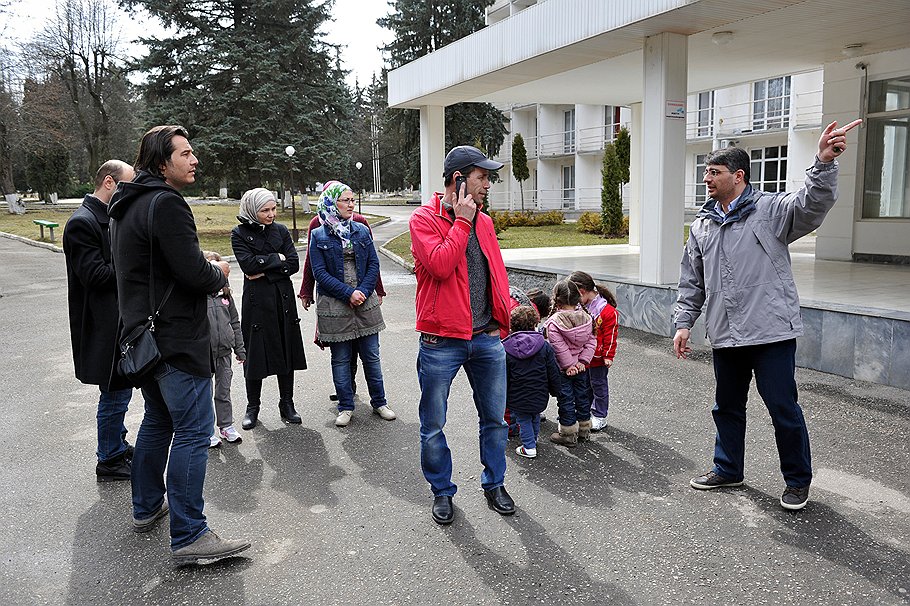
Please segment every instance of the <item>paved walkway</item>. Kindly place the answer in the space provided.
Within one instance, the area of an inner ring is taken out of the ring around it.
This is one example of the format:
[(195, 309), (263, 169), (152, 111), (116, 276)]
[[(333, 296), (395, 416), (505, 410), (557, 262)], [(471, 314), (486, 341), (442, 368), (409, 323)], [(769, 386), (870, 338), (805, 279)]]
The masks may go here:
[[(312, 345), (313, 312), (302, 314), (309, 369), (297, 375), (296, 400), (304, 425), (287, 427), (279, 421), (275, 381), (265, 381), (262, 426), (244, 434), (244, 442), (210, 452), (206, 490), (208, 521), (218, 533), (249, 538), (254, 546), (242, 557), (199, 568), (175, 568), (169, 563), (166, 525), (144, 536), (131, 532), (129, 485), (94, 483), (95, 389), (73, 380), (67, 329), (63, 255), (0, 238), (0, 400), (4, 416), (0, 484), (0, 602), (5, 606), (43, 604), (597, 604), (906, 604), (910, 599), (910, 410), (908, 392), (800, 370), (801, 396), (813, 441), (815, 478), (810, 506), (798, 513), (784, 512), (776, 503), (782, 488), (767, 415), (758, 403), (750, 408), (746, 487), (705, 494), (688, 488), (687, 480), (708, 467), (713, 440), (710, 412), (712, 369), (704, 355), (682, 363), (670, 356), (668, 340), (632, 331), (624, 331), (611, 379), (610, 429), (574, 451), (541, 443), (537, 460), (520, 459), (509, 449), (507, 485), (519, 505), (516, 516), (504, 519), (487, 508), (480, 490), (476, 419), (466, 379), (460, 375), (453, 386), (447, 432), (455, 456), (456, 522), (441, 529), (429, 519), (430, 494), (419, 468), (413, 277), (382, 258), (383, 277), (390, 295), (383, 306), (388, 329), (382, 334), (383, 364), (390, 401), (401, 418), (385, 423), (359, 402), (352, 425), (343, 431), (333, 426), (329, 356)], [(126, 418), (133, 439), (143, 411), (137, 395)], [(235, 415), (239, 416), (245, 403), (240, 372), (234, 378)], [(552, 404), (543, 434), (554, 429)]]

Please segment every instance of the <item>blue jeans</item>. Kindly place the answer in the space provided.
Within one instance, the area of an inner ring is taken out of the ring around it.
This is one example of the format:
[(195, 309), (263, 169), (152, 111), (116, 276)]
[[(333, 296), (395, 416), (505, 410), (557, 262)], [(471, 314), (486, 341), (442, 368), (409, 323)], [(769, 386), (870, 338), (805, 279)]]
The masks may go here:
[(795, 380), (795, 362), (796, 340), (790, 340), (762, 345), (713, 349), (713, 357), (716, 381), (715, 405), (712, 412), (717, 430), (714, 457), (714, 472), (736, 481), (744, 478), (744, 445), (746, 429), (746, 406), (750, 383), (754, 372), (757, 389), (771, 416), (783, 476), (787, 485), (799, 488), (808, 486), (812, 480), (811, 458), (807, 428), (802, 411), (797, 401), (797, 388)]
[(103, 387), (99, 387), (100, 393), (96, 417), (98, 442), (96, 455), (99, 462), (105, 462), (124, 454), (127, 448), (125, 440), (127, 430), (124, 424), (124, 420), (132, 394), (132, 388), (120, 390), (108, 390)]
[(609, 366), (597, 366), (588, 368), (589, 377), (592, 393), (592, 401), (591, 412), (593, 416), (604, 418), (608, 416), (609, 404), (609, 389), (608, 378)]
[(195, 377), (162, 362), (156, 371), (155, 380), (142, 388), (145, 405), (145, 412), (137, 437), (132, 465), (133, 517), (141, 519), (153, 516), (160, 509), (166, 491), (170, 509), (171, 549), (175, 550), (192, 543), (208, 529), (204, 513), (203, 486), (205, 478), (209, 441), (214, 421), (211, 377)]
[(506, 375), (505, 352), (498, 336), (482, 333), (469, 340), (421, 335), (417, 364), (421, 396), (419, 407), (422, 470), (435, 496), (453, 496), (458, 488), (452, 481), (452, 456), (443, 431), (446, 422), (447, 402), (451, 385), (459, 369), (463, 367), (472, 388), (474, 402), (479, 418), (480, 457), (484, 469), (481, 476), (482, 489), (489, 490), (503, 485), (506, 468), (505, 450), (508, 438), (508, 427), (503, 418), (506, 400)]
[(589, 420), (591, 415), (591, 392), (589, 372), (587, 371), (571, 376), (561, 373), (560, 389), (557, 395), (558, 418), (561, 425), (565, 427), (573, 425), (578, 421)]
[(540, 431), (541, 414), (513, 413), (513, 417), (519, 425), (521, 442), (525, 449), (536, 449), (537, 445), (537, 441)]
[(329, 343), (331, 354), (332, 375), (336, 393), (338, 397), (338, 411), (354, 410), (354, 377), (352, 369), (356, 369), (356, 358), (358, 351), (363, 365), (364, 375), (366, 379), (372, 407), (378, 408), (387, 404), (380, 361), (379, 342), (379, 333), (348, 341), (333, 343)]

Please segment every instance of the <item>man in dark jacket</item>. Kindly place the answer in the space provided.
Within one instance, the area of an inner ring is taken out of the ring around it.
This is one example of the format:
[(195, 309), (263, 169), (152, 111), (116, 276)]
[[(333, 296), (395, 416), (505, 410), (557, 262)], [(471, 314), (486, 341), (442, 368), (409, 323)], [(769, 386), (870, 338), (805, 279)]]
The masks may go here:
[[(111, 241), (118, 288), (122, 337), (142, 325), (153, 312), (149, 302), (161, 310), (154, 322), (154, 335), (162, 357), (152, 379), (142, 386), (146, 411), (137, 436), (132, 469), (133, 525), (136, 532), (147, 532), (170, 511), (171, 551), (176, 564), (188, 564), (232, 556), (250, 547), (247, 541), (222, 539), (208, 528), (204, 512), (203, 490), (211, 429), (214, 423), (212, 392), (212, 366), (206, 296), (224, 287), (229, 270), (227, 262), (207, 261), (200, 250), (192, 211), (178, 190), (194, 183), (197, 161), (185, 130), (178, 126), (158, 126), (143, 135), (134, 169), (138, 172), (132, 182), (121, 184), (110, 205)], [(163, 306), (162, 301), (169, 287), (173, 289)], [(149, 222), (151, 205), (155, 204), (151, 226)]]
[(86, 384), (99, 386), (100, 393), (97, 411), (97, 454), (96, 477), (99, 482), (129, 480), (132, 449), (125, 440), (127, 430), (123, 422), (132, 394), (132, 387), (112, 371), (117, 339), (117, 325), (114, 320), (118, 314), (116, 282), (111, 256), (107, 206), (120, 181), (130, 181), (134, 175), (133, 168), (120, 160), (109, 160), (100, 167), (95, 177), (93, 193), (86, 195), (82, 204), (74, 213), (65, 226), (63, 241), (67, 270), (69, 319), (76, 379)]

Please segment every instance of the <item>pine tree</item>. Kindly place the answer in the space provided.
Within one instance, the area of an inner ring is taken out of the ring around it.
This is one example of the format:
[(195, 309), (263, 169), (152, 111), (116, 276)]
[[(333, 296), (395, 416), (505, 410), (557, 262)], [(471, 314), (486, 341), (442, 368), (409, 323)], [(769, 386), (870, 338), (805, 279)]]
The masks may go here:
[(609, 143), (605, 146), (602, 170), (601, 214), (603, 234), (609, 238), (621, 237), (623, 217), (621, 188), (622, 168), (615, 143)]
[[(148, 124), (181, 124), (189, 130), (205, 181), (213, 185), (225, 178), (232, 195), (250, 187), (284, 181), (289, 169), (294, 186), (308, 185), (340, 176), (353, 166), (347, 142), (351, 125), (352, 102), (338, 58), (337, 49), (324, 41), (320, 29), (330, 18), (330, 3), (317, 0), (187, 0), (177, 3), (167, 0), (123, 0), (129, 7), (142, 7), (178, 33), (169, 38), (144, 40), (150, 51), (136, 67), (147, 75), (144, 91), (148, 106)], [(297, 151), (290, 162), (284, 152), (286, 145), (293, 145)]]
[[(390, 0), (390, 15), (378, 20), (379, 24), (393, 31), (396, 39), (382, 49), (388, 54), (388, 68), (393, 69), (439, 49), (484, 27), (485, 10), (494, 0)], [(491, 155), (498, 154), (507, 131), (503, 114), (492, 105), (485, 103), (459, 103), (445, 108), (446, 150), (458, 145), (473, 145), (477, 139)], [(408, 176), (412, 183), (419, 181), (419, 115), (416, 111), (391, 109), (387, 111), (384, 127), (393, 133), (400, 153), (405, 157), (412, 171)]]
[(530, 173), (528, 165), (526, 148), (521, 134), (517, 133), (513, 140), (511, 155), (511, 166), (513, 175), (519, 183), (521, 199), (521, 210), (524, 211), (523, 185), (523, 181), (530, 177)]

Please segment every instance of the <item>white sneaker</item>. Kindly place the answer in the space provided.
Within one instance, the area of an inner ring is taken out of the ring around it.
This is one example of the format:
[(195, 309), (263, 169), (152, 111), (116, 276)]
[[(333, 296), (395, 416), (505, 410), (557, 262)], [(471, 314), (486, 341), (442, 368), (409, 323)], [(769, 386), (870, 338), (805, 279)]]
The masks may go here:
[(373, 412), (378, 415), (382, 418), (389, 421), (394, 420), (398, 417), (396, 414), (388, 405), (384, 405), (377, 408), (373, 408)]
[(220, 429), (220, 433), (221, 437), (229, 442), (229, 443), (242, 442), (242, 437), (236, 430), (232, 424), (230, 426)]
[(344, 427), (348, 426), (352, 418), (353, 411), (349, 410), (340, 411), (334, 423), (338, 427)]
[(527, 458), (536, 458), (537, 454), (537, 448), (531, 449), (526, 449), (522, 444), (516, 448), (516, 453), (521, 456)]
[(607, 427), (607, 417), (601, 417), (591, 416), (591, 432), (598, 432), (602, 430)]
[(220, 447), (222, 443), (222, 441), (218, 434), (212, 434), (214, 435), (210, 436), (210, 441), (209, 448), (213, 448)]

